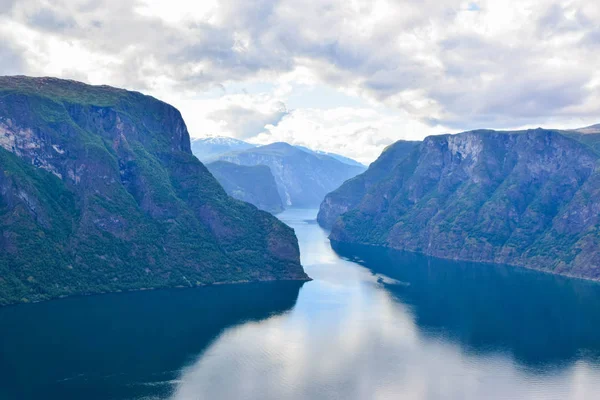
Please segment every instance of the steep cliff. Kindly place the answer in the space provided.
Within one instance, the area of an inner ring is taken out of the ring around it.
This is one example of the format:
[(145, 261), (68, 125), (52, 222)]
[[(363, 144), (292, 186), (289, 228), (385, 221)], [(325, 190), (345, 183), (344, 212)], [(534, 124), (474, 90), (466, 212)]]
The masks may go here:
[(384, 179), (389, 175), (396, 165), (400, 163), (414, 148), (420, 142), (416, 141), (399, 141), (384, 149), (384, 150), (378, 159), (370, 165), (367, 171), (345, 182), (338, 188), (332, 192), (326, 195), (324, 200), (321, 205), (317, 218), (320, 225), (327, 228), (331, 228), (336, 219), (342, 214), (358, 205), (371, 187)]
[(279, 194), (285, 206), (302, 207), (318, 207), (327, 193), (335, 189), (345, 181), (364, 171), (364, 167), (347, 164), (327, 155), (323, 155), (301, 149), (286, 143), (281, 142), (246, 150), (225, 154), (219, 159), (241, 165), (265, 165), (270, 168), (278, 187)]
[(229, 197), (204, 166), (191, 154), (189, 135), (180, 113), (172, 106), (142, 94), (104, 86), (91, 86), (76, 82), (50, 78), (0, 77), (0, 304), (41, 300), (68, 295), (150, 288), (197, 285), (223, 282), (307, 278), (299, 262), (299, 251), (294, 231), (267, 213)]
[(376, 184), (371, 186), (359, 203), (342, 214), (332, 226), (331, 239), (335, 241), (386, 246), (446, 258), (512, 264), (577, 277), (600, 279), (600, 175), (598, 155), (588, 146), (569, 137), (560, 131), (537, 129), (517, 132), (475, 131), (458, 134), (428, 137)]
[(284, 210), (282, 202), (278, 192), (277, 185), (269, 167), (264, 165), (250, 166), (239, 165), (223, 161), (217, 161), (206, 165), (209, 170), (219, 182), (230, 196), (254, 205), (260, 209), (272, 213), (279, 213)]

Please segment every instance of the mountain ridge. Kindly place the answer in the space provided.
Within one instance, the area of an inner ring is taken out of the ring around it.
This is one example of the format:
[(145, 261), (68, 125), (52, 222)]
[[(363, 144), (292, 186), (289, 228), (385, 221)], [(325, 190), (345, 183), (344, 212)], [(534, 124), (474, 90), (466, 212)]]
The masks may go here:
[(213, 136), (215, 137), (197, 138), (191, 139), (191, 149), (194, 155), (202, 162), (209, 163), (217, 160), (218, 157), (222, 154), (232, 151), (249, 149), (257, 146), (247, 142), (233, 138), (221, 136)]
[[(367, 168), (365, 165), (351, 158), (335, 153), (328, 152), (320, 150), (313, 150), (305, 146), (295, 145), (285, 142), (274, 142), (263, 145), (254, 144), (235, 138), (224, 136), (210, 136), (208, 137), (193, 138), (191, 141), (193, 153), (202, 161), (211, 162), (216, 160), (219, 156), (244, 150), (254, 148), (266, 146), (278, 143), (284, 143), (315, 155), (325, 155), (336, 159), (341, 162), (349, 165)], [(200, 147), (204, 145), (211, 146), (215, 146), (216, 150), (207, 151)]]
[[(382, 174), (383, 178), (370, 187), (358, 203), (342, 213), (332, 222), (331, 239), (338, 242), (356, 243), (390, 247), (444, 258), (515, 265), (569, 276), (600, 280), (600, 240), (599, 200), (600, 188), (599, 155), (589, 146), (571, 137), (563, 131), (541, 129), (509, 131), (476, 130), (453, 135), (429, 136), (404, 158)], [(324, 201), (319, 213), (324, 215), (337, 203)]]
[(345, 181), (364, 171), (364, 167), (348, 165), (332, 157), (303, 150), (286, 142), (276, 142), (267, 145), (241, 151), (226, 153), (218, 159), (242, 165), (268, 165), (275, 178), (280, 196), (285, 206), (304, 207), (318, 207), (327, 192), (332, 190)]
[(269, 214), (228, 196), (202, 163), (191, 152), (189, 134), (179, 111), (166, 103), (138, 92), (53, 78), (18, 77), (0, 77), (0, 288), (0, 305), (43, 300), (75, 294), (87, 294), (151, 288), (204, 285), (213, 283), (285, 279), (308, 280), (299, 262), (299, 249), (293, 230)]
[(373, 162), (365, 172), (345, 182), (335, 190), (327, 194), (324, 199), (317, 216), (317, 220), (320, 225), (330, 229), (337, 217), (357, 205), (370, 187), (380, 180), (411, 152), (416, 145), (421, 142), (400, 140), (386, 147), (379, 158)]
[(600, 123), (596, 124), (580, 128), (575, 129), (571, 130), (579, 133), (592, 134), (600, 134)]

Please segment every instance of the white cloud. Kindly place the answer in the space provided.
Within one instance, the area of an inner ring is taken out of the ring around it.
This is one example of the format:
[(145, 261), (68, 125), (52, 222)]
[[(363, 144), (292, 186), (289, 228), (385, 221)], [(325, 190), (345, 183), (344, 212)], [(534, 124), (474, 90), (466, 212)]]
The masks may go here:
[(384, 147), (398, 140), (405, 139), (421, 139), (428, 134), (441, 133), (422, 123), (400, 116), (390, 116), (370, 108), (346, 107), (324, 109), (301, 109), (293, 110), (287, 115), (275, 126), (267, 126), (265, 132), (257, 136), (254, 141), (258, 143), (267, 143), (279, 141), (283, 141), (325, 151), (341, 153), (367, 164), (379, 155)]
[[(339, 152), (365, 160), (374, 157), (388, 141), (400, 138), (419, 138), (431, 133), (480, 127), (503, 128), (554, 124), (558, 127), (584, 125), (595, 122), (600, 108), (600, 25), (600, 3), (581, 0), (562, 2), (537, 0), (477, 1), (428, 0), (417, 2), (410, 0), (260, 0), (249, 2), (234, 0), (211, 1), (159, 0), (97, 0), (17, 1), (0, 0), (0, 35), (2, 39), (0, 73), (12, 74), (53, 75), (141, 90), (162, 98), (180, 108), (193, 135), (224, 134), (258, 141), (283, 140)], [(300, 87), (309, 87), (329, 95), (324, 98), (294, 93)], [(303, 107), (282, 107), (291, 102), (301, 102)]]

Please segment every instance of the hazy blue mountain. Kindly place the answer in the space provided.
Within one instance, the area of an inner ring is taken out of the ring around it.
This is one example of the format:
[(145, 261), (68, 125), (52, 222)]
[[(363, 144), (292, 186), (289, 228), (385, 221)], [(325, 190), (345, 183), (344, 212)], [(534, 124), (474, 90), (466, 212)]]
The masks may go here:
[(245, 150), (222, 155), (219, 159), (242, 165), (267, 165), (271, 170), (277, 184), (279, 193), (285, 206), (304, 207), (317, 207), (323, 199), (326, 194), (339, 186), (345, 181), (364, 171), (366, 167), (351, 165), (340, 161), (330, 156), (320, 154), (310, 151), (303, 150), (289, 144), (280, 142)]
[(303, 146), (295, 145), (295, 147), (308, 152), (332, 157), (343, 163), (350, 165), (355, 166), (366, 168), (365, 165), (355, 160), (348, 157), (343, 156), (339, 154), (317, 150), (312, 150), (308, 148)]
[[(236, 152), (257, 147), (259, 146), (238, 139), (227, 137), (209, 137), (207, 138), (197, 138), (191, 140), (191, 148), (194, 155), (204, 162), (210, 162), (214, 161), (223, 155), (232, 152)], [(294, 145), (297, 148), (314, 154), (330, 156), (346, 164), (366, 168), (365, 165), (357, 161), (339, 154), (327, 152), (319, 150), (313, 150), (304, 146)]]
[(596, 152), (600, 155), (600, 124), (590, 126), (586, 127), (568, 131), (564, 131), (563, 134), (579, 141), (589, 146)]
[(575, 132), (587, 134), (600, 134), (600, 124), (595, 124), (593, 125), (577, 129), (574, 130)]
[(366, 175), (379, 177), (367, 189), (358, 202), (336, 193), (326, 198), (321, 207), (322, 223), (333, 222), (331, 237), (333, 241), (385, 246), (445, 258), (511, 264), (560, 274), (600, 280), (600, 156), (587, 145), (572, 138), (568, 132), (554, 130), (536, 129), (516, 132), (474, 131), (453, 135), (430, 136), (416, 146), (407, 157), (402, 151), (394, 162), (385, 162), (389, 149), (371, 167)]
[(307, 279), (299, 260), (298, 244), (293, 230), (268, 213), (230, 197), (191, 151), (188, 131), (179, 111), (165, 103), (143, 94), (105, 86), (90, 86), (78, 82), (47, 78), (20, 77), (0, 77), (0, 305), (17, 302), (35, 301), (69, 295), (151, 288), (200, 285), (220, 282)]
[(240, 165), (224, 161), (217, 161), (206, 165), (209, 170), (231, 197), (250, 203), (263, 210), (273, 213), (278, 213), (284, 210), (275, 180), (269, 167), (265, 165), (248, 166)]
[(191, 140), (191, 149), (193, 154), (202, 162), (206, 163), (214, 161), (220, 156), (226, 153), (249, 149), (257, 146), (244, 141), (228, 137), (209, 137), (207, 138), (197, 138)]

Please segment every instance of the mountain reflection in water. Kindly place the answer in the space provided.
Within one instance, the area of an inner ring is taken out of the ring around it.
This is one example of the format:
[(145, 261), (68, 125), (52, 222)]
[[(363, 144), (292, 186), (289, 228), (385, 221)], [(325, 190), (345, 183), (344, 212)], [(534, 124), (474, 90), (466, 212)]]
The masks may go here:
[(165, 398), (171, 394), (181, 368), (204, 351), (224, 329), (230, 326), (268, 318), (291, 309), (296, 302), (301, 283), (282, 282), (240, 285), (224, 285), (193, 289), (180, 289), (114, 294), (84, 297), (76, 297), (36, 304), (0, 308), (0, 400), (42, 399), (112, 399)]
[(172, 399), (183, 400), (196, 398), (281, 399), (583, 399), (593, 398), (600, 390), (600, 371), (598, 359), (600, 348), (600, 285), (509, 267), (447, 261), (383, 249), (335, 244), (332, 249), (324, 231), (313, 223), (314, 214), (305, 210), (288, 210), (280, 217), (295, 229), (300, 241), (303, 264), (314, 281), (302, 287), (296, 306), (289, 313), (256, 323), (240, 325), (230, 329), (193, 363), (184, 369)]
[(317, 210), (287, 210), (279, 217), (294, 228), (299, 239), (303, 265), (314, 280), (303, 285), (291, 282), (238, 285), (74, 298), (39, 304), (0, 308), (0, 399), (163, 399), (178, 400), (219, 399), (361, 399), (595, 399), (600, 391), (600, 284), (569, 279), (511, 267), (447, 261), (383, 249), (335, 244), (331, 245), (324, 230), (314, 223)]

